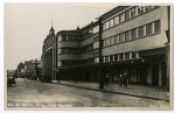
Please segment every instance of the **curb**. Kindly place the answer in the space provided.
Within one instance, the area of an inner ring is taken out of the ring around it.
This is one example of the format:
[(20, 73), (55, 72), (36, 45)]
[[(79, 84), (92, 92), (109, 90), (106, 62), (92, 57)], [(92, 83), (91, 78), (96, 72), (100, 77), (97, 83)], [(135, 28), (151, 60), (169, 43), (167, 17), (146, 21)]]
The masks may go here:
[(58, 83), (54, 83), (52, 84), (57, 84), (67, 86), (78, 88), (83, 89), (91, 90), (103, 92), (108, 93), (117, 94), (129, 96), (140, 98), (150, 99), (155, 100), (159, 100), (169, 102), (169, 99), (165, 99), (152, 97), (138, 95), (130, 94), (116, 91), (110, 91), (97, 89), (85, 87), (72, 85), (70, 84)]

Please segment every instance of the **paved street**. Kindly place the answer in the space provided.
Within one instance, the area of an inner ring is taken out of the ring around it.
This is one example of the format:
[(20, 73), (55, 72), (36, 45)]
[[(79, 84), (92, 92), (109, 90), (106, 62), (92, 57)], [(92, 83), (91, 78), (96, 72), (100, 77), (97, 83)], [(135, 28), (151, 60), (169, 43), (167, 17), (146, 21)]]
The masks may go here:
[(16, 106), (29, 107), (27, 106), (34, 107), (32, 106), (39, 107), (168, 107), (169, 103), (165, 101), (161, 101), (149, 99), (138, 98), (130, 96), (115, 94), (90, 90), (67, 86), (56, 84), (43, 83), (39, 81), (35, 81), (23, 79), (16, 79), (17, 83), (16, 87), (9, 87), (7, 91), (7, 100), (8, 104), (6, 104), (10, 107)]

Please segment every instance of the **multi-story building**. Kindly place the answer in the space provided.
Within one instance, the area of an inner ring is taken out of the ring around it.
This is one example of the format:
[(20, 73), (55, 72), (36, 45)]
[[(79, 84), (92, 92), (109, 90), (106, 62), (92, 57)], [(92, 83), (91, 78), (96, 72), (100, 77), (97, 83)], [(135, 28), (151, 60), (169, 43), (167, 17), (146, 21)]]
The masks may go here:
[(54, 79), (52, 79), (56, 69), (54, 69), (54, 68), (56, 64), (55, 59), (56, 59), (55, 56), (56, 52), (55, 43), (55, 31), (52, 25), (51, 28), (49, 32), (49, 33), (44, 41), (44, 43), (42, 49), (42, 54), (41, 58), (43, 67), (42, 70), (42, 71), (44, 74), (44, 76), (45, 80), (50, 81)]
[(103, 29), (102, 30), (102, 56), (104, 67), (110, 67), (107, 71), (111, 73), (113, 80), (121, 73), (127, 72), (129, 78), (129, 82), (134, 83), (144, 84), (148, 84), (158, 86), (166, 86), (170, 83), (166, 80), (169, 78), (167, 74), (167, 66), (166, 53), (166, 44), (168, 40), (166, 33), (169, 29), (168, 24), (168, 17), (169, 12), (168, 11), (168, 7), (164, 6), (140, 6), (142, 7), (136, 6), (119, 6), (101, 16), (100, 18)]
[(54, 79), (62, 79), (81, 80), (89, 80), (96, 81), (97, 79), (97, 77), (95, 75), (96, 71), (94, 67), (93, 66), (97, 65), (94, 63), (98, 63), (98, 44), (99, 46), (98, 39), (98, 32), (99, 34), (98, 22), (93, 22), (88, 25), (82, 28), (83, 29), (78, 28), (75, 30), (65, 30), (58, 32), (56, 36), (57, 40), (57, 65), (56, 67), (57, 71), (57, 75), (55, 75)]
[(102, 76), (106, 73), (110, 73), (113, 82), (117, 81), (119, 74), (127, 73), (130, 83), (147, 84), (157, 86), (169, 86), (169, 56), (167, 46), (169, 42), (169, 17), (170, 11), (169, 7), (165, 6), (119, 6), (115, 8), (104, 14), (99, 17), (98, 21), (89, 24), (82, 28), (78, 28), (74, 30), (64, 30), (59, 32), (55, 35), (53, 28), (51, 28), (50, 32), (44, 42), (43, 49), (43, 53), (42, 57), (44, 68), (45, 74), (53, 80), (58, 80), (65, 79), (74, 80), (97, 81)]

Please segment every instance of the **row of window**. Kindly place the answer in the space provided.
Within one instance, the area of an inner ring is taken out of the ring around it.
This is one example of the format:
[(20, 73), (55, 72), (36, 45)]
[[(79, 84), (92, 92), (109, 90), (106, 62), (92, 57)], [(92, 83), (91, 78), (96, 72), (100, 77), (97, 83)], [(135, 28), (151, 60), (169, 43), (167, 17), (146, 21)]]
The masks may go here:
[(79, 50), (75, 48), (59, 48), (58, 50), (58, 54), (79, 54)]
[(82, 64), (86, 64), (93, 63), (93, 58), (91, 58), (89, 59), (77, 61), (75, 60), (66, 60), (58, 61), (58, 66), (68, 66)]
[(156, 21), (155, 21), (139, 27), (137, 28), (132, 29), (122, 33), (116, 35), (111, 37), (104, 40), (103, 41), (103, 47), (105, 47), (113, 45), (119, 43), (121, 43), (129, 41), (134, 40), (145, 37), (146, 36), (147, 36), (160, 33), (160, 20)]
[(127, 53), (122, 53), (108, 56), (103, 56), (103, 61), (104, 63), (111, 62), (121, 61), (125, 60), (138, 59), (139, 57), (139, 53), (137, 52), (125, 52)]
[(74, 35), (66, 34), (61, 35), (63, 36), (59, 35), (58, 37), (58, 41), (77, 41), (78, 39), (78, 35)]
[(118, 24), (133, 18), (137, 16), (147, 12), (157, 7), (158, 6), (138, 6), (133, 8), (132, 8), (125, 12), (115, 17), (108, 21), (103, 24), (103, 30), (109, 29), (110, 28), (116, 25), (118, 25)]

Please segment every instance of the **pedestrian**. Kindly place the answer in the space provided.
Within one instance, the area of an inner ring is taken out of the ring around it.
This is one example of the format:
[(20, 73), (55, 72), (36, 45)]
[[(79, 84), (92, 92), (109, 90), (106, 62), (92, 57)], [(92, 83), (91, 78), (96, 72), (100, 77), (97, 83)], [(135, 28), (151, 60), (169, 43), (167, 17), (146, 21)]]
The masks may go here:
[(128, 83), (127, 80), (128, 82), (128, 77), (126, 71), (123, 75), (123, 80), (124, 84), (123, 82), (125, 88), (127, 88)]
[(105, 84), (106, 88), (109, 87), (110, 76), (109, 73), (106, 73), (105, 80), (106, 81)]
[(119, 86), (122, 87), (123, 81), (123, 77), (122, 73), (120, 73), (119, 78)]

